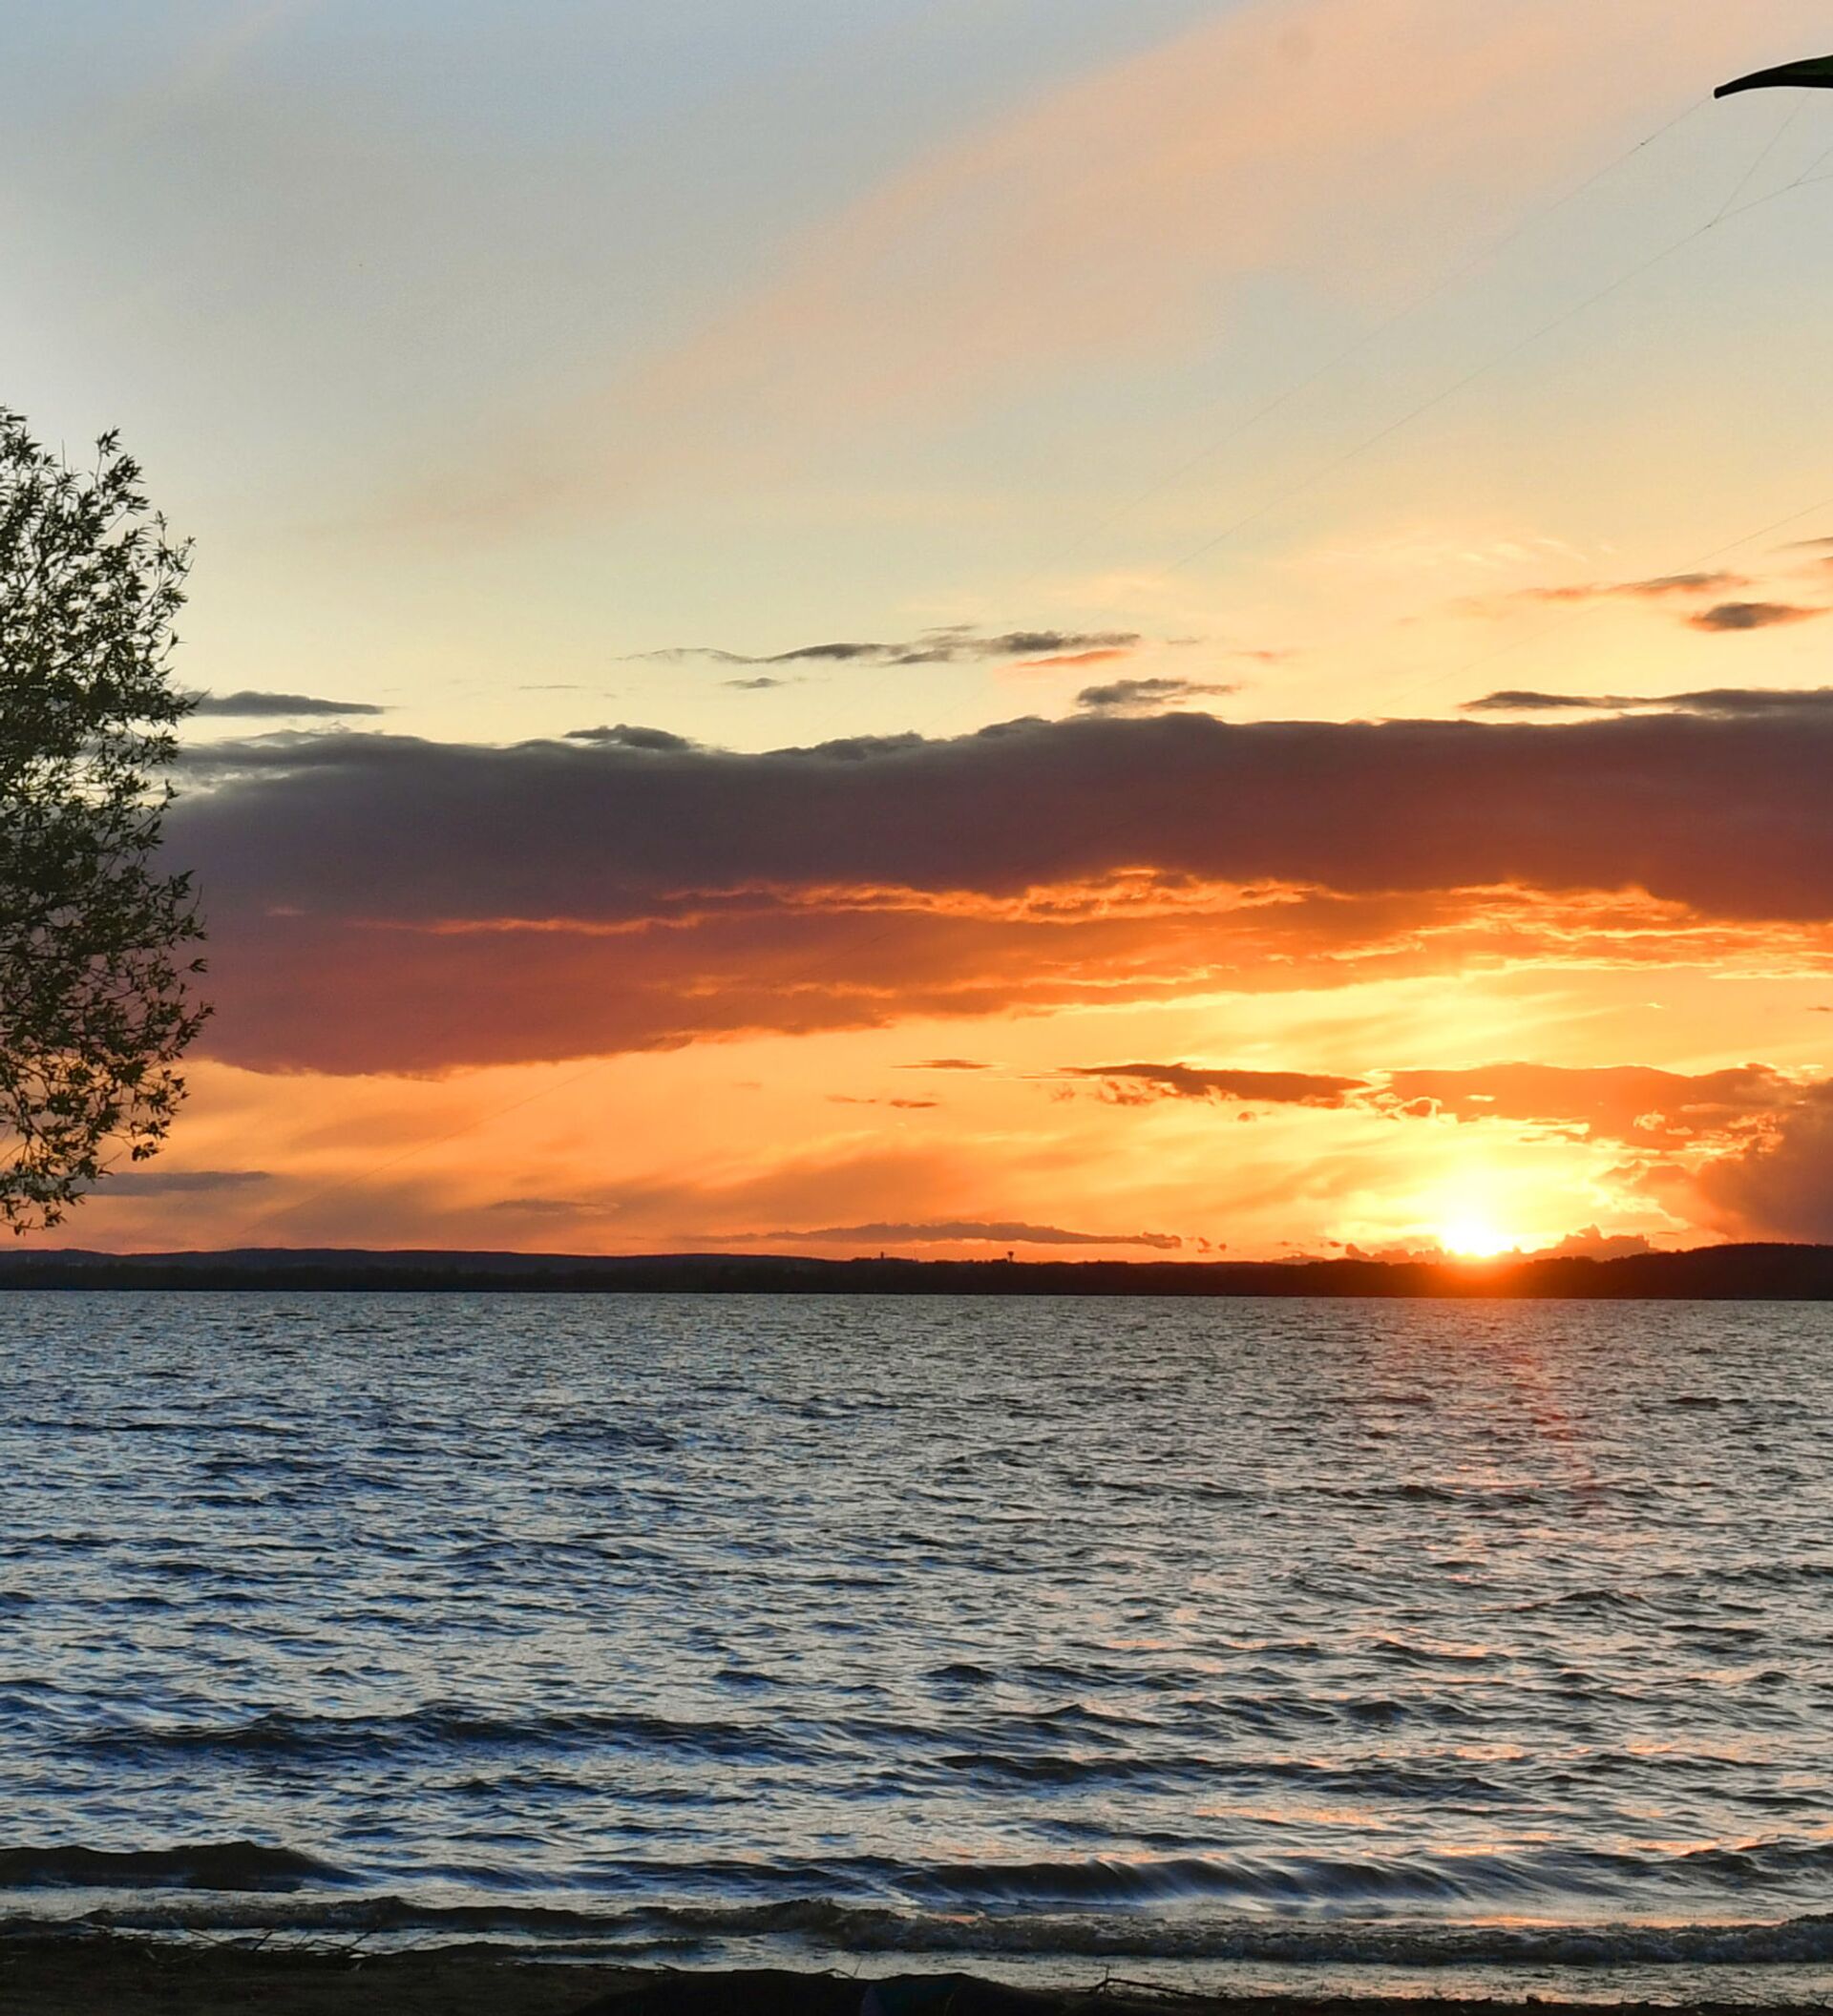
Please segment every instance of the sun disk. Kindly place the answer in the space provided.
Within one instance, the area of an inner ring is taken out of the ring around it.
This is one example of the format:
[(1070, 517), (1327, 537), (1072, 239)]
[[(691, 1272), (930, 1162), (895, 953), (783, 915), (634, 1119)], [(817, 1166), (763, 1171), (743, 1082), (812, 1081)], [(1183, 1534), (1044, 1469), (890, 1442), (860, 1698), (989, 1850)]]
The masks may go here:
[(1440, 1242), (1446, 1252), (1460, 1258), (1475, 1260), (1492, 1259), (1510, 1250), (1513, 1242), (1488, 1219), (1477, 1214), (1464, 1214), (1446, 1224), (1440, 1234)]

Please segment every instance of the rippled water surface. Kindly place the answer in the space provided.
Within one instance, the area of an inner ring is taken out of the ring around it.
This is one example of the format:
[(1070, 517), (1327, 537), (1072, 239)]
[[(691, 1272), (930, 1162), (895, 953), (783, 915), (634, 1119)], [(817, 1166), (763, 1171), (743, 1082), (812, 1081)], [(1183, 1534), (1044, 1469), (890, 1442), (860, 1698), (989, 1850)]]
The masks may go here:
[(961, 1953), (1090, 1971), (1366, 1985), (1495, 1984), (1780, 1994), (1833, 1989), (1833, 1309), (1783, 1306), (14, 1294), (0, 1301), (0, 1899), (13, 1916), (111, 1910), (128, 1922), (458, 1928), (587, 1942), (671, 1959)]

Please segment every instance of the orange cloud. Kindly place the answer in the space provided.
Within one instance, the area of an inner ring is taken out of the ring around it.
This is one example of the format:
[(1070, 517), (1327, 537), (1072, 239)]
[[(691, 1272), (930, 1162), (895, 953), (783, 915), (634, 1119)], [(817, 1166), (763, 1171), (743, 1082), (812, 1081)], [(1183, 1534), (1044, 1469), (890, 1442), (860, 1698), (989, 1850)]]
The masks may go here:
[(1177, 1063), (1075, 1066), (1062, 1075), (1069, 1081), (1092, 1081), (1113, 1104), (1141, 1105), (1169, 1101), (1224, 1104), (1296, 1105), (1338, 1110), (1353, 1106), (1401, 1119), (1447, 1119), (1461, 1125), (1495, 1124), (1591, 1141), (1607, 1140), (1642, 1152), (1697, 1148), (1717, 1156), (1746, 1145), (1754, 1134), (1819, 1099), (1822, 1090), (1759, 1064), (1692, 1076), (1641, 1065), (1572, 1066), (1514, 1062), (1447, 1070), (1401, 1069), (1350, 1077), (1300, 1072), (1218, 1068)]
[(1752, 585), (1748, 578), (1724, 570), (1699, 571), (1623, 581), (1593, 581), (1529, 587), (1466, 600), (1461, 607), (1475, 615), (1504, 615), (1521, 603), (1584, 606), (1612, 600), (1652, 603), (1665, 603), (1748, 589)]
[(1132, 651), (1119, 648), (1106, 648), (1053, 656), (1021, 662), (1011, 668), (1014, 672), (1026, 673), (1064, 669), (1081, 670), (1089, 666), (1124, 661), (1135, 655)]
[(1718, 1149), (1744, 1137), (1754, 1125), (1801, 1104), (1804, 1088), (1773, 1069), (1755, 1065), (1693, 1076), (1635, 1065), (1575, 1068), (1519, 1062), (1462, 1070), (1405, 1070), (1389, 1075), (1380, 1102), (1400, 1114), (1443, 1116), (1465, 1125), (1492, 1122), (1568, 1131), (1581, 1139), (1610, 1139), (1640, 1150), (1667, 1150), (1697, 1144)]
[(1833, 1082), (1811, 1087), (1792, 1110), (1780, 1115), (1734, 1156), (1714, 1160), (1696, 1171), (1667, 1170), (1661, 1185), (1678, 1205), (1733, 1237), (1833, 1242)]

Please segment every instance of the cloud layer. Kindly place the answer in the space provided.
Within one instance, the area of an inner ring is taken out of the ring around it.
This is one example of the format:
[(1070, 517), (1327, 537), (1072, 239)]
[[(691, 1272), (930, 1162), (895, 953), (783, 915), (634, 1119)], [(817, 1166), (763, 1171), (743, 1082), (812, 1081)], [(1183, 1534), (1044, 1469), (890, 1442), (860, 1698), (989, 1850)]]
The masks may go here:
[(665, 731), (618, 727), (580, 740), (482, 749), (378, 734), (285, 734), (192, 751), (193, 788), (175, 810), (171, 847), (198, 874), (216, 939), (217, 1052), (250, 1063), (410, 1070), (669, 1045), (735, 1030), (853, 1027), (920, 1013), (971, 1015), (1229, 983), (1263, 987), (1307, 960), (1452, 957), (1448, 933), (1475, 934), (1500, 950), (1591, 933), (1614, 957), (1659, 958), (1661, 933), (1724, 932), (1833, 921), (1833, 713), (1753, 708), (1563, 723), (1224, 724), (1202, 714), (1015, 722), (952, 740), (864, 738), (753, 755), (701, 749)]

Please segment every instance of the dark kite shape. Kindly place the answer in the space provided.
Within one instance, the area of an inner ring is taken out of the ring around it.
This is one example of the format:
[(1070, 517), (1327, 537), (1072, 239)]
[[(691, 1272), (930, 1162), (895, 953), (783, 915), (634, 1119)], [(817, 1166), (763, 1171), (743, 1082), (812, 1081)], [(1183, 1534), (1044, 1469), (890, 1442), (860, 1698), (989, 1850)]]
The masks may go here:
[(1783, 87), (1833, 90), (1833, 55), (1804, 59), (1758, 72), (1722, 85), (1714, 94), (1719, 98), (1750, 90)]

